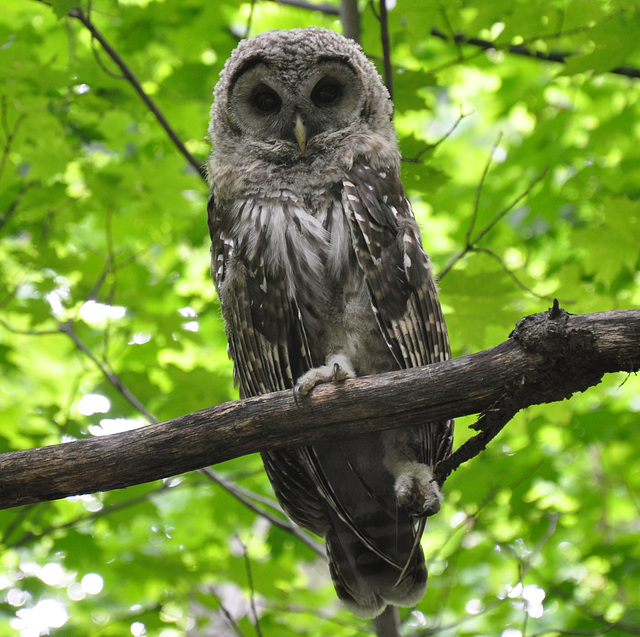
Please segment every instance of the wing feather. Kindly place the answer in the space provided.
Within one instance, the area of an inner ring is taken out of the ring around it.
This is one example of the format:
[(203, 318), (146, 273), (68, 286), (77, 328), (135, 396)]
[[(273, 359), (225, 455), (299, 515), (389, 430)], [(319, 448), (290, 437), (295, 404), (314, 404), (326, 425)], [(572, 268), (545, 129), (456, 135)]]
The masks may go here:
[[(368, 471), (376, 460), (361, 461), (362, 453), (382, 454), (380, 443), (348, 443), (349, 452), (336, 456), (335, 445), (327, 444), (299, 449), (286, 449), (262, 453), (265, 468), (283, 506), (292, 519), (318, 534), (327, 536), (327, 550), (370, 564), (369, 578), (381, 578), (375, 585), (400, 601), (423, 590), (427, 578), (419, 543), (425, 519), (412, 523), (397, 507), (391, 483)], [(449, 345), (428, 258), (421, 245), (419, 231), (401, 184), (392, 171), (375, 172), (362, 163), (356, 165), (343, 184), (343, 208), (348, 218), (354, 250), (370, 291), (372, 307), (382, 334), (400, 367), (413, 367), (449, 358)], [(264, 264), (264, 236), (256, 238), (248, 250), (235, 243), (231, 230), (222, 222), (229, 217), (211, 198), (208, 209), (212, 246), (212, 272), (219, 290), (224, 290), (222, 307), (236, 376), (243, 397), (293, 387), (294, 382), (313, 365), (301, 312), (287, 285), (286, 278), (271, 267), (268, 274)], [(421, 461), (431, 465), (451, 452), (452, 422), (427, 424), (420, 428)], [(342, 586), (358, 607), (379, 608), (380, 600), (362, 598), (368, 586), (360, 586), (355, 563), (351, 573), (338, 569), (334, 560), (332, 570), (337, 589)], [(285, 234), (288, 256), (297, 271), (305, 265), (289, 244), (291, 234)], [(396, 575), (390, 582), (384, 574), (383, 563)], [(364, 510), (354, 518), (354, 498)], [(254, 218), (262, 218), (262, 210)]]
[[(343, 199), (349, 220), (355, 252), (368, 284), (372, 305), (382, 333), (399, 365), (405, 369), (450, 359), (450, 348), (446, 328), (428, 255), (422, 247), (420, 233), (409, 201), (398, 176), (393, 170), (374, 170), (364, 162), (357, 162), (344, 181)], [(432, 465), (450, 454), (453, 434), (453, 421), (424, 425), (423, 450), (426, 461)]]
[[(208, 205), (209, 228), (212, 242), (211, 269), (219, 293), (229, 344), (230, 354), (234, 362), (234, 373), (242, 398), (293, 388), (295, 379), (311, 367), (308, 344), (299, 309), (294, 301), (289, 298), (285, 278), (281, 276), (267, 276), (261, 256), (252, 261), (242, 250), (224, 223), (228, 216), (217, 205), (211, 196)], [(324, 535), (329, 527), (325, 505), (320, 496), (314, 480), (304, 471), (298, 450), (277, 450), (261, 454), (265, 467), (280, 500), (290, 517), (320, 535)], [(263, 251), (257, 250), (256, 255), (262, 255)]]

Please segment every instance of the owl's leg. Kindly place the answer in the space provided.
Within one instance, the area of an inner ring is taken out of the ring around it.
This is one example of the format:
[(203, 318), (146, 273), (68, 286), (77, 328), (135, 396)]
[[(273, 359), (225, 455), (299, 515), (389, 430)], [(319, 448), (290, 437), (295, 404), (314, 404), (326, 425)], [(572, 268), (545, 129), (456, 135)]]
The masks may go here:
[(340, 381), (357, 376), (350, 361), (346, 355), (339, 353), (329, 357), (324, 365), (309, 370), (298, 379), (294, 388), (294, 397), (297, 403), (300, 396), (305, 396), (316, 384)]
[(429, 516), (437, 513), (440, 509), (443, 498), (438, 485), (429, 466), (415, 461), (406, 461), (395, 466), (395, 488), (398, 504), (407, 510), (409, 514), (415, 517)]
[(416, 452), (418, 441), (415, 431), (409, 430), (391, 430), (383, 432), (382, 438), (385, 451), (384, 460), (384, 465), (394, 478), (394, 488), (399, 506), (406, 510), (412, 517), (421, 517), (433, 515), (440, 510), (441, 504), (443, 498), (437, 482), (434, 478), (431, 466), (417, 460)]

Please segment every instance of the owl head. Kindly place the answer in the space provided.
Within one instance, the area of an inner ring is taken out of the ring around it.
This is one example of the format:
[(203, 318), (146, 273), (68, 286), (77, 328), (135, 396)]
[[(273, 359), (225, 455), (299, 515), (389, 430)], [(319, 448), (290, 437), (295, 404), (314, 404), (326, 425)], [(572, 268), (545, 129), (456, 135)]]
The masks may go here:
[(392, 103), (377, 71), (357, 44), (330, 30), (318, 28), (271, 30), (241, 42), (228, 59), (214, 91), (214, 102), (209, 132), (214, 148), (209, 172), (221, 164), (252, 161), (266, 164), (265, 170), (277, 165), (285, 170), (312, 172), (340, 165), (349, 168), (355, 156), (363, 153), (373, 165), (377, 155), (385, 155), (379, 160), (381, 165), (391, 166), (397, 164), (397, 145), (391, 120)]

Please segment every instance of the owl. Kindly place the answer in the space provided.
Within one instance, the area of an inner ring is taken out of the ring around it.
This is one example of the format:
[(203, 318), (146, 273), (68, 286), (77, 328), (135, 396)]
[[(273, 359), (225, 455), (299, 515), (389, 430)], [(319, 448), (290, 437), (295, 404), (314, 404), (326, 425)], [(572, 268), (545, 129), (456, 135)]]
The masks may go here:
[[(298, 402), (317, 384), (428, 364), (450, 358), (448, 338), (429, 259), (422, 247), (420, 233), (400, 180), (400, 156), (392, 122), (392, 102), (375, 68), (357, 44), (326, 28), (272, 30), (241, 42), (228, 59), (215, 88), (209, 133), (213, 149), (207, 164), (211, 195), (208, 204), (208, 223), (212, 242), (211, 263), (241, 398), (290, 389)], [(278, 500), (293, 521), (325, 538), (329, 567), (337, 594), (347, 608), (362, 618), (376, 617), (387, 605), (414, 606), (426, 591), (427, 571), (420, 543), (426, 517), (439, 510), (442, 497), (433, 475), (434, 466), (451, 452), (453, 423), (448, 421), (330, 440), (309, 446), (264, 452), (261, 456)]]

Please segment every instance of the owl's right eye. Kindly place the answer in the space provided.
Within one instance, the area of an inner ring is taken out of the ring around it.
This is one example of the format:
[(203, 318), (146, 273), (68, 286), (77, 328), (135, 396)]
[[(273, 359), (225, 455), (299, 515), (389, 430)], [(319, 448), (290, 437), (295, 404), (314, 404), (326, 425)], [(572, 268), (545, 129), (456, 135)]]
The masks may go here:
[(253, 104), (258, 111), (265, 114), (270, 114), (278, 112), (281, 106), (281, 102), (280, 98), (276, 92), (266, 87), (262, 87), (253, 95), (252, 100)]

